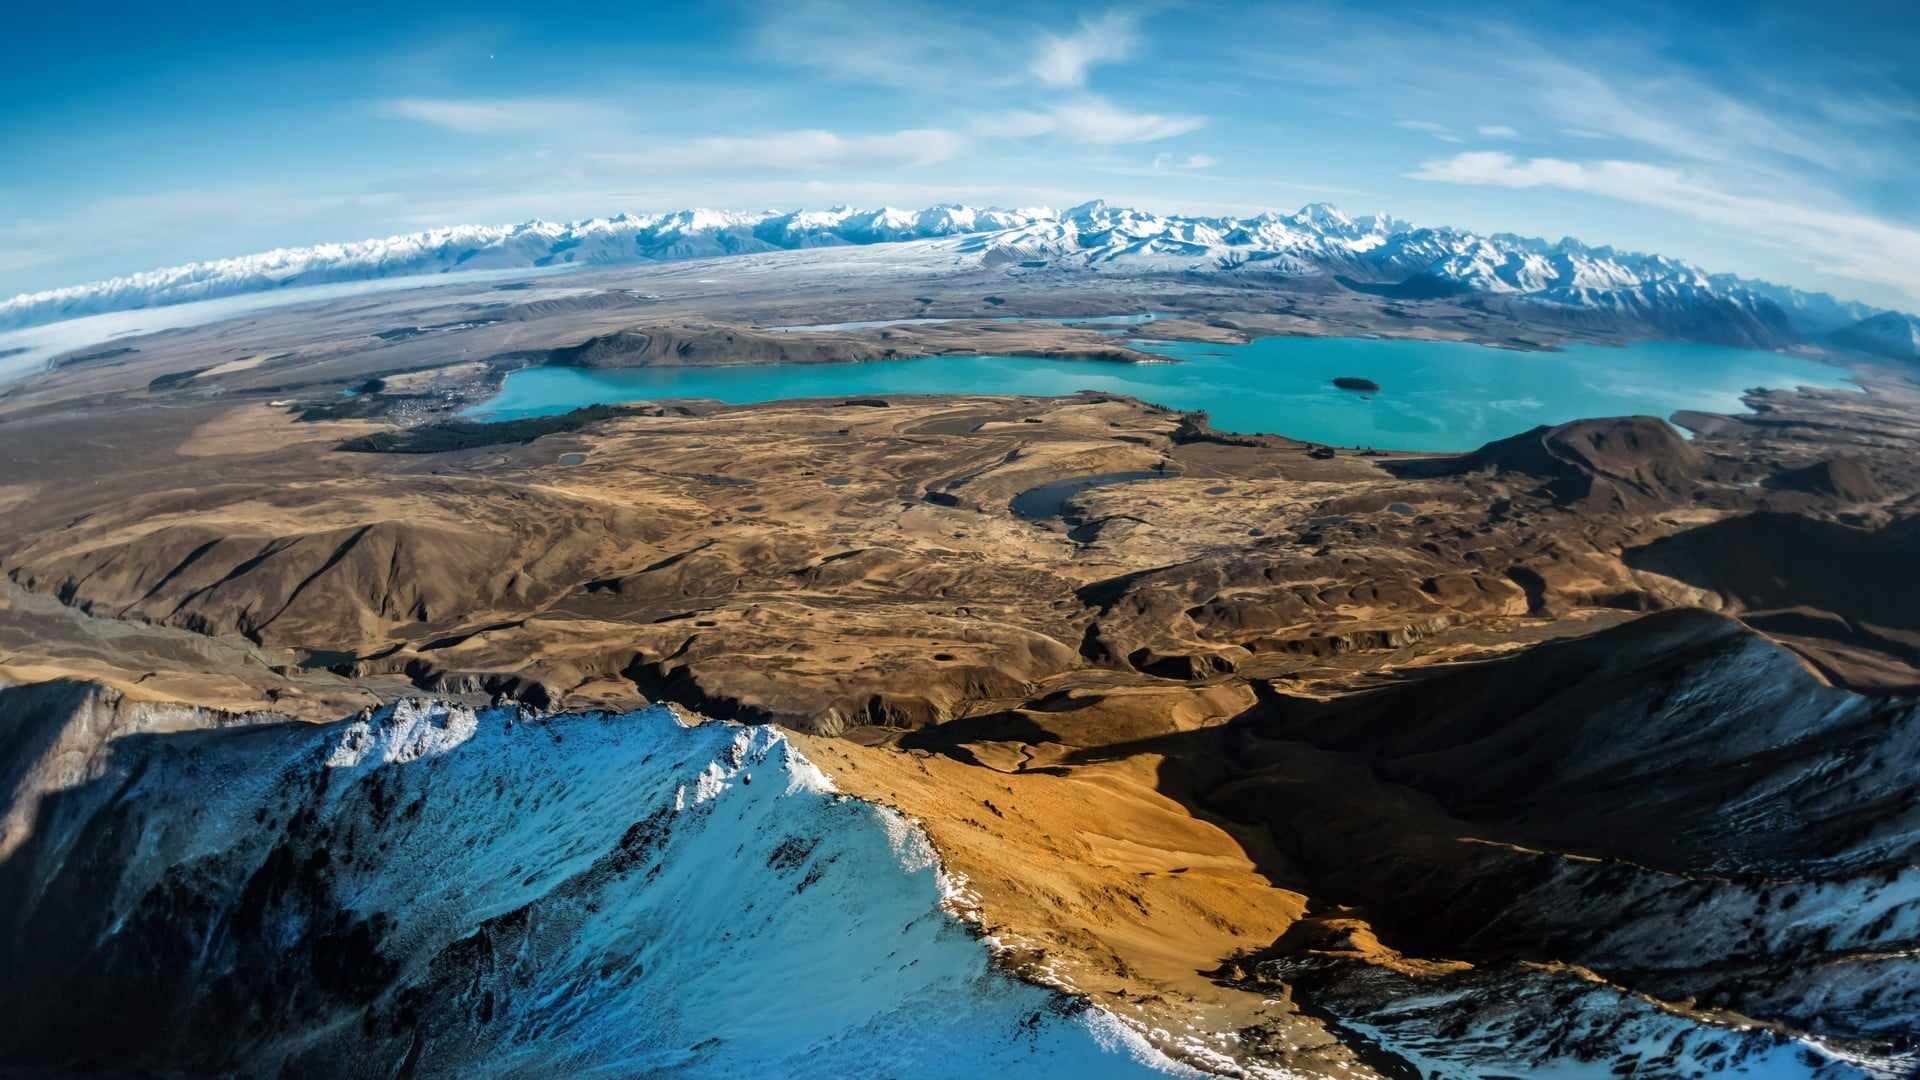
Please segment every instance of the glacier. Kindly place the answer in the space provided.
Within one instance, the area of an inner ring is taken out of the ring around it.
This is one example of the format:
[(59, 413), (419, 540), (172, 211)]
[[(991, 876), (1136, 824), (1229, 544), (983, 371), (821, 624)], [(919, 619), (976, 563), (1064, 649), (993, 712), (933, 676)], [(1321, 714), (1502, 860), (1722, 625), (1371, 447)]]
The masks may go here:
[(334, 725), (271, 724), (115, 737), (95, 765), (39, 792), (32, 832), (0, 869), (0, 1060), (56, 1071), (264, 1075), (898, 1075), (1191, 1075), (1114, 1018), (1076, 998), (1017, 980), (995, 968), (920, 830), (892, 810), (845, 797), (777, 731), (710, 722), (689, 726), (664, 706), (627, 714), (538, 714), (507, 706), (476, 710), (430, 702), (405, 702)]

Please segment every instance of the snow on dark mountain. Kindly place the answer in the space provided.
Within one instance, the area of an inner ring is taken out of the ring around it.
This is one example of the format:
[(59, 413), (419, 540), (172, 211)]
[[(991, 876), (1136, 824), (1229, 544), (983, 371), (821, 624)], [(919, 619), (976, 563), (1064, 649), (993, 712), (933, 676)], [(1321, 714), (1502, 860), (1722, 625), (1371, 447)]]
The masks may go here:
[(1830, 335), (1830, 340), (1838, 344), (1892, 359), (1909, 360), (1920, 359), (1920, 318), (1898, 312), (1884, 312), (1839, 329)]

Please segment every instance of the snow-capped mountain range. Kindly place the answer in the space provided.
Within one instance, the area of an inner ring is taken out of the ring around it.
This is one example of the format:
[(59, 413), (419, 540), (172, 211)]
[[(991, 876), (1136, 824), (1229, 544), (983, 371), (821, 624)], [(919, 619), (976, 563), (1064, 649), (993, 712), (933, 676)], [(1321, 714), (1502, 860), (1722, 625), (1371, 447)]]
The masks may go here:
[(632, 264), (833, 246), (921, 242), (978, 267), (1017, 270), (1072, 268), (1124, 273), (1218, 273), (1328, 283), (1410, 298), (1466, 294), (1577, 325), (1626, 324), (1640, 335), (1771, 345), (1824, 335), (1882, 313), (1880, 308), (1702, 270), (1682, 261), (1578, 243), (1421, 227), (1384, 215), (1351, 216), (1325, 203), (1247, 218), (1160, 215), (1094, 201), (1064, 211), (983, 209), (949, 205), (924, 209), (732, 212), (696, 210), (599, 218), (565, 224), (536, 221), (506, 226), (459, 226), (353, 243), (290, 248), (139, 273), (94, 283), (21, 295), (0, 303), (0, 328), (17, 328), (85, 316), (304, 286), (483, 270)]

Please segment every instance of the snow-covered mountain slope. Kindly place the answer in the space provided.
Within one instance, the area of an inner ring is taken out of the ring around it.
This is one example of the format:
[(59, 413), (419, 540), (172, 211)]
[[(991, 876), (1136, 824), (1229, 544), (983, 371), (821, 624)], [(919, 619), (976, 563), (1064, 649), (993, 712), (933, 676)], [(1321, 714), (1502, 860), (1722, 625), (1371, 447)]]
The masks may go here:
[(1106, 1014), (999, 973), (948, 907), (951, 892), (921, 832), (894, 812), (842, 796), (773, 729), (683, 725), (663, 707), (620, 716), (556, 715), (404, 704), (352, 722), (123, 735), (86, 750), (110, 725), (99, 707), (71, 710), (67, 723), (35, 723), (14, 700), (6, 756), (96, 764), (60, 775), (0, 760), (0, 778), (38, 777), (34, 820), (0, 870), (0, 1061), (17, 1068), (78, 1073), (283, 1076), (818, 1076), (1140, 1075), (1182, 1071)]
[(1060, 212), (1043, 209), (1010, 211), (944, 205), (916, 212), (895, 209), (741, 213), (699, 210), (593, 219), (563, 225), (539, 221), (510, 226), (461, 226), (361, 242), (290, 249), (163, 269), (0, 301), (0, 329), (297, 286), (480, 270), (629, 264), (845, 245), (929, 243), (966, 266), (1017, 269), (1077, 269), (1127, 274), (1214, 273), (1334, 281), (1404, 296), (1479, 295), (1580, 321), (1611, 320), (1651, 333), (1770, 345), (1819, 334), (1876, 313), (1875, 308), (1725, 275), (1710, 275), (1682, 261), (1579, 244), (1421, 227), (1383, 215), (1354, 217), (1326, 204), (1248, 218), (1159, 215), (1095, 201)]
[(1891, 359), (1908, 360), (1920, 359), (1920, 318), (1900, 312), (1884, 312), (1840, 329), (1830, 335), (1830, 341)]

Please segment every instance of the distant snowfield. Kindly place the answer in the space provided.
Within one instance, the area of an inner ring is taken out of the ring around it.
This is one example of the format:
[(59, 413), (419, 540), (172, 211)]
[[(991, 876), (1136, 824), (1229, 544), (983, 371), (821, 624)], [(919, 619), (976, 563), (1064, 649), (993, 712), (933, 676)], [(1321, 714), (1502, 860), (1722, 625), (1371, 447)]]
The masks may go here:
[(265, 310), (355, 296), (555, 274), (578, 268), (523, 268), (437, 273), (294, 287), (132, 310), (115, 311), (0, 332), (0, 384), (44, 369), (54, 357), (81, 350), (111, 349), (118, 338), (205, 325)]
[[(60, 796), (63, 825), (143, 838), (136, 850), (105, 844), (73, 859), (59, 836), (37, 836), (0, 873), (15, 896), (59, 896), (72, 873), (98, 885), (98, 910), (32, 912), (30, 952), (112, 980), (114, 988), (46, 983), (74, 1011), (100, 1013), (86, 1002), (155, 1000), (142, 980), (150, 956), (198, 956), (200, 976), (170, 972), (169, 1027), (227, 1033), (234, 1042), (167, 1051), (164, 1029), (153, 1033), (163, 1060), (186, 1071), (368, 1075), (411, 1054), (421, 1075), (919, 1076), (1199, 1076), (1160, 1054), (1112, 1015), (999, 972), (954, 911), (957, 899), (922, 831), (894, 811), (844, 796), (776, 730), (709, 723), (688, 727), (663, 706), (614, 717), (403, 703), (366, 718), (316, 728), (294, 724), (120, 740), (100, 780)], [(234, 1000), (272, 1021), (256, 1042), (230, 1024)], [(410, 1015), (395, 1031), (361, 1018)], [(342, 963), (362, 981), (340, 994)], [(368, 956), (342, 961), (345, 942)]]

